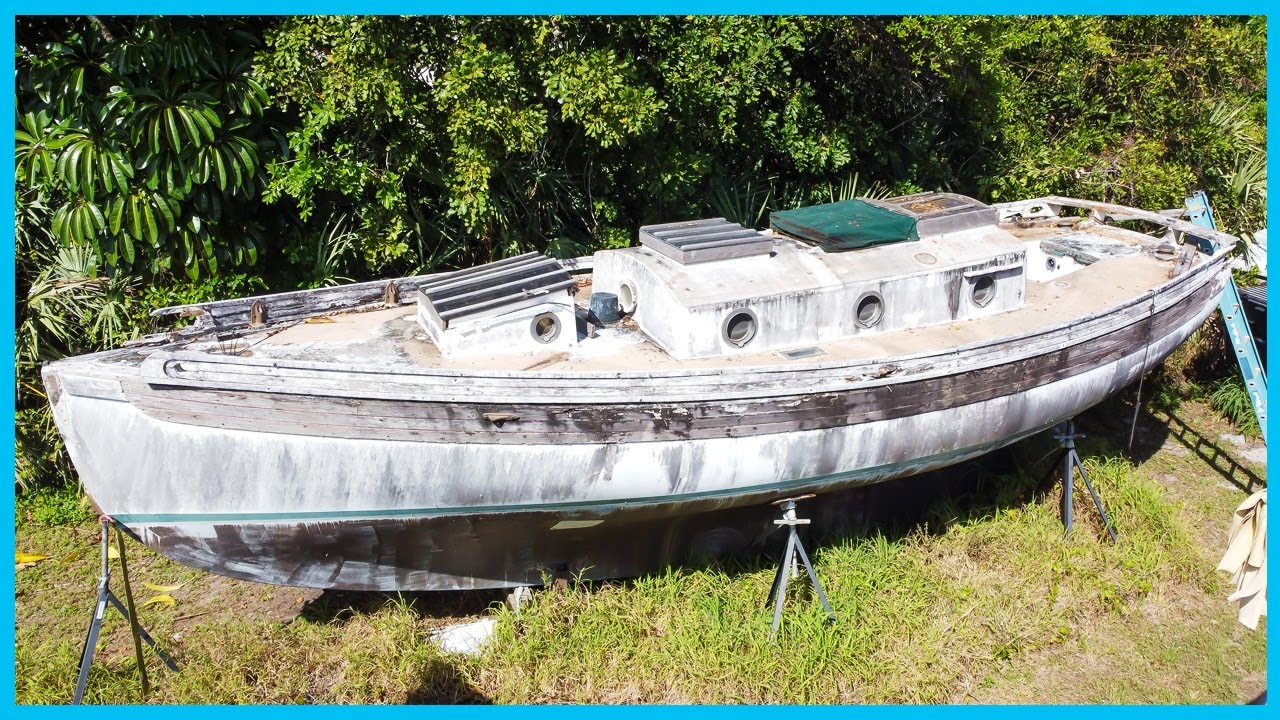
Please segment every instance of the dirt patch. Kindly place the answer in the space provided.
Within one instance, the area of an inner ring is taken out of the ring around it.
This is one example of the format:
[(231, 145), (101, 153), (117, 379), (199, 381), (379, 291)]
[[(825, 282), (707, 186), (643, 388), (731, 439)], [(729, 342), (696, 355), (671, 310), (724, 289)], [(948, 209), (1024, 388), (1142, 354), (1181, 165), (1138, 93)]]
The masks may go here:
[(256, 619), (285, 624), (299, 617), (307, 609), (307, 604), (319, 598), (324, 592), (318, 589), (263, 585), (216, 575), (205, 576), (174, 594), (175, 598), (183, 597), (182, 612), (171, 620), (177, 629), (188, 623), (208, 624), (234, 619)]

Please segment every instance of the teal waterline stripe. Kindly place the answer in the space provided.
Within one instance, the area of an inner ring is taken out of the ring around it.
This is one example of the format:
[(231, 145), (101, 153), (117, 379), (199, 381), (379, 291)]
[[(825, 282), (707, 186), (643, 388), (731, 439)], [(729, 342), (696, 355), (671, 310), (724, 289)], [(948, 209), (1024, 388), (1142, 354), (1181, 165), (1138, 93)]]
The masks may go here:
[(373, 519), (411, 517), (433, 517), (520, 512), (545, 512), (612, 509), (631, 506), (681, 502), (792, 488), (861, 475), (869, 476), (893, 472), (908, 466), (949, 460), (972, 454), (982, 454), (1038, 433), (1059, 423), (1055, 421), (1007, 438), (959, 450), (876, 467), (754, 486), (747, 488), (732, 488), (691, 493), (674, 496), (661, 496), (576, 502), (469, 507), (326, 511), (295, 513), (128, 514), (113, 515), (114, 519), (123, 524), (162, 524), (209, 522), (275, 522), (350, 519)]

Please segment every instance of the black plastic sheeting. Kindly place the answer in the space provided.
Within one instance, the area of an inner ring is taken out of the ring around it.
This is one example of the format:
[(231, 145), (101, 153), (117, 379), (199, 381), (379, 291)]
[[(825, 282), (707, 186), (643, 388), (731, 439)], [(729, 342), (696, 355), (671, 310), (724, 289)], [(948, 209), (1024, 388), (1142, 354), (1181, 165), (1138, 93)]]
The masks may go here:
[(914, 218), (879, 207), (860, 199), (842, 201), (770, 213), (770, 226), (775, 229), (831, 252), (838, 252), (903, 241), (915, 241), (919, 239)]

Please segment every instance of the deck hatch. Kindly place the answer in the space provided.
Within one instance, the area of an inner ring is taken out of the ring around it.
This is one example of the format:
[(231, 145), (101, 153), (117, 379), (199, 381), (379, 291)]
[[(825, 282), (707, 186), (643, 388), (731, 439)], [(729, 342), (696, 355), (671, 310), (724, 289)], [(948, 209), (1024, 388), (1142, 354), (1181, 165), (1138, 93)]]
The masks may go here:
[(840, 252), (889, 243), (918, 240), (916, 221), (909, 215), (859, 199), (848, 200), (773, 212), (770, 216), (771, 226), (808, 244), (818, 246), (828, 252)]
[(770, 213), (770, 223), (774, 228), (830, 252), (841, 252), (884, 244), (917, 240), (921, 238), (966, 230), (985, 225), (995, 225), (998, 218), (996, 210), (974, 199), (951, 193), (920, 193), (881, 200), (860, 198)]
[(721, 260), (767, 254), (771, 252), (773, 242), (772, 238), (760, 232), (722, 218), (709, 219), (645, 226), (640, 228), (639, 237), (641, 244), (685, 265)]
[(925, 192), (882, 200), (868, 199), (867, 203), (905, 214), (915, 219), (917, 233), (922, 237), (958, 232), (986, 225), (995, 225), (998, 221), (998, 212), (993, 208), (973, 198), (953, 193)]
[(523, 255), (457, 272), (419, 286), (421, 305), (428, 315), (437, 321), (441, 329), (446, 329), (451, 321), (497, 314), (546, 301), (549, 297), (562, 292), (571, 295), (577, 283), (559, 261), (537, 253)]

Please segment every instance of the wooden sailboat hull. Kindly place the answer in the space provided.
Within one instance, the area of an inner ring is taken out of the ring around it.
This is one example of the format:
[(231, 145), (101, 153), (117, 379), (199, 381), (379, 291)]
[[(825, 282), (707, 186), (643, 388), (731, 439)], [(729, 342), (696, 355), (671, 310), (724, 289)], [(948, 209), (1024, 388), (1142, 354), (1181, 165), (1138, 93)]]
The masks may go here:
[(55, 415), (86, 488), (99, 507), (155, 550), (188, 565), (231, 576), (275, 584), (368, 590), (434, 590), (539, 584), (548, 575), (563, 572), (594, 578), (635, 575), (737, 542), (730, 531), (701, 522), (702, 514), (738, 508), (745, 513), (776, 498), (885, 481), (964, 461), (1050, 427), (1113, 395), (1164, 359), (1212, 313), (1226, 277), (1225, 258), (1218, 257), (1121, 306), (1037, 333), (965, 348), (808, 369), (674, 374), (596, 374), (531, 377), (350, 370), (236, 358), (221, 360), (163, 353), (78, 358), (47, 366), (45, 376)]

